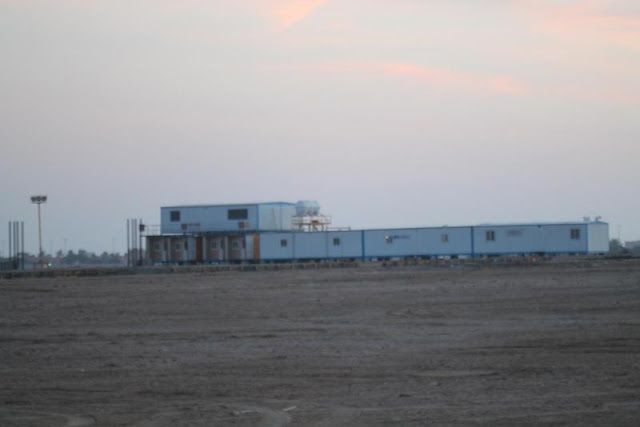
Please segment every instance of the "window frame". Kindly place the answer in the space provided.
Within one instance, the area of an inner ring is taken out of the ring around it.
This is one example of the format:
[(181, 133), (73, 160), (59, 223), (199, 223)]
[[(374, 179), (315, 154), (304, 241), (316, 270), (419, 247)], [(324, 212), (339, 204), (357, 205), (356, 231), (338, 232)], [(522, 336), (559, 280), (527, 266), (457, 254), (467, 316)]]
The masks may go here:
[(248, 208), (234, 208), (232, 209), (228, 209), (227, 212), (227, 219), (230, 220), (247, 220), (249, 215), (248, 210)]
[(580, 228), (571, 228), (570, 231), (570, 239), (573, 240), (581, 240), (581, 232)]

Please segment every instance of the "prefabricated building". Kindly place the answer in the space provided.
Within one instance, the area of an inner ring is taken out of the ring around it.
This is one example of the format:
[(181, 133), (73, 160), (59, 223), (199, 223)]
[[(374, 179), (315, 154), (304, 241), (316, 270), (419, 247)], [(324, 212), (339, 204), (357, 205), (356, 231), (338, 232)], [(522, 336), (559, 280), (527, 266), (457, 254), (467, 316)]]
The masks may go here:
[(609, 251), (609, 225), (598, 219), (573, 222), (507, 224), (486, 224), (474, 226), (397, 228), (356, 230), (331, 228), (331, 217), (320, 214), (318, 202), (302, 201), (297, 203), (279, 202), (241, 204), (170, 206), (161, 208), (160, 234), (146, 236), (148, 261), (152, 263), (215, 263), (358, 259), (365, 260), (416, 257), (473, 257), (544, 254), (603, 254)]

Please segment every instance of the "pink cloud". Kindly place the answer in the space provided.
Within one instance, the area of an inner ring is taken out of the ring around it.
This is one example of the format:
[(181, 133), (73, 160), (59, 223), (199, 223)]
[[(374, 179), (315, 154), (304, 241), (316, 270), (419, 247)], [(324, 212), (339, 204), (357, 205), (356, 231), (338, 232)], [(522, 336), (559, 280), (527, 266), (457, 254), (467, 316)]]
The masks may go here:
[[(316, 9), (328, 3), (331, 0), (226, 0), (227, 7), (231, 6), (255, 12), (273, 22), (277, 30), (284, 30), (303, 20)], [(192, 9), (203, 9), (214, 10), (220, 6), (215, 3), (204, 0), (183, 0), (179, 2), (172, 0), (159, 0), (165, 7), (173, 10)]]
[(619, 45), (636, 50), (640, 50), (640, 15), (631, 13), (625, 14), (611, 10), (608, 6), (609, 2), (593, 0), (584, 2), (571, 6), (560, 6), (550, 1), (540, 0), (536, 2), (527, 2), (518, 0), (513, 3), (526, 17), (534, 22), (534, 28), (539, 31), (550, 35), (566, 39), (581, 40), (589, 43), (600, 42)]
[(450, 90), (462, 90), (468, 93), (516, 96), (532, 96), (546, 98), (565, 98), (588, 101), (598, 101), (633, 104), (640, 102), (640, 97), (635, 93), (612, 89), (603, 89), (572, 87), (536, 87), (524, 84), (515, 77), (507, 74), (495, 75), (484, 75), (438, 67), (426, 67), (408, 63), (390, 62), (336, 62), (332, 63), (280, 65), (269, 67), (280, 70), (319, 73), (323, 74), (334, 73), (361, 75), (391, 76), (395, 78), (412, 80), (418, 83)]
[(527, 88), (514, 77), (507, 75), (498, 75), (484, 76), (466, 72), (457, 71), (445, 68), (421, 66), (407, 63), (385, 62), (343, 62), (339, 63), (309, 64), (301, 64), (276, 67), (295, 70), (340, 73), (352, 73), (386, 75), (401, 78), (408, 78), (423, 83), (435, 86), (454, 88), (483, 93), (514, 95), (522, 95), (528, 92)]
[(277, 22), (278, 27), (281, 29), (287, 28), (304, 19), (314, 10), (330, 1), (328, 0), (289, 0), (285, 1), (269, 1), (268, 15)]

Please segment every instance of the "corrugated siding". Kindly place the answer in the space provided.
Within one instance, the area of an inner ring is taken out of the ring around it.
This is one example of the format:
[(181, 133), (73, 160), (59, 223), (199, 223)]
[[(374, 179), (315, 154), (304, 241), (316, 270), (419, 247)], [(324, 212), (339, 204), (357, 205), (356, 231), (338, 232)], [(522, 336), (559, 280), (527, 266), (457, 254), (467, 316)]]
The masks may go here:
[(295, 212), (295, 206), (283, 204), (263, 204), (258, 205), (259, 219), (259, 230), (264, 231), (279, 231), (292, 230), (292, 218)]
[(324, 232), (298, 232), (293, 233), (294, 247), (294, 257), (297, 259), (323, 259), (328, 258), (327, 239), (328, 234)]
[(419, 234), (418, 229), (386, 229), (384, 230), (370, 230), (364, 231), (365, 249), (366, 257), (398, 257), (415, 255), (418, 251), (419, 245)]
[[(476, 255), (515, 254), (524, 254), (541, 252), (548, 253), (587, 253), (587, 224), (565, 224), (559, 225), (545, 224), (540, 225), (490, 226), (480, 226), (474, 227), (474, 251)], [(579, 229), (579, 238), (572, 240), (571, 229)], [(494, 240), (487, 240), (487, 232), (493, 232)]]
[(397, 229), (370, 230), (364, 231), (365, 251), (365, 257), (390, 257), (425, 256), (470, 255), (472, 251), (471, 236), (471, 227), (443, 227), (439, 228)]
[(605, 253), (609, 252), (609, 229), (608, 224), (604, 223), (592, 223), (588, 225), (588, 247), (589, 253)]
[[(293, 259), (294, 257), (293, 232), (282, 232), (280, 233), (276, 232), (274, 233), (261, 233), (260, 238), (260, 254), (262, 260), (282, 260)], [(286, 246), (282, 246), (281, 242), (284, 240), (287, 242)]]
[[(254, 205), (235, 205), (231, 206), (204, 206), (182, 207), (173, 207), (161, 208), (161, 233), (165, 234), (209, 232), (224, 231), (237, 231), (245, 229), (256, 229), (258, 225), (258, 218), (257, 207)], [(228, 211), (231, 209), (247, 209), (247, 219), (233, 220), (228, 219)], [(170, 211), (180, 211), (180, 221), (174, 222), (170, 220)]]
[(435, 256), (458, 255), (469, 255), (472, 253), (471, 236), (471, 227), (444, 227), (440, 228), (430, 228), (418, 229), (418, 246), (415, 255), (420, 256)]
[[(329, 258), (362, 258), (362, 231), (333, 231), (331, 232), (327, 232), (327, 252)], [(338, 241), (334, 241), (334, 239), (339, 239)]]

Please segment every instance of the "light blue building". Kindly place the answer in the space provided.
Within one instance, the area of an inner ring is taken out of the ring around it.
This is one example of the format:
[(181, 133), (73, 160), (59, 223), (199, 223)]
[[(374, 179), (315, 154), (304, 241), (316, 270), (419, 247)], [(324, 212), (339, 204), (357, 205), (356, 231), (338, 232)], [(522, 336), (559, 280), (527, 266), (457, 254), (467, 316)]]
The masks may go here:
[(474, 249), (473, 256), (544, 253), (549, 254), (582, 253), (580, 254), (604, 253), (609, 251), (609, 239), (608, 224), (600, 221), (570, 223), (513, 224), (482, 225), (473, 227), (473, 234)]
[(295, 204), (283, 202), (219, 205), (198, 205), (161, 207), (161, 234), (236, 232), (293, 230), (292, 221), (295, 211)]
[[(359, 230), (341, 230), (303, 231), (299, 222), (301, 212), (307, 215), (309, 202), (301, 203), (274, 202), (266, 203), (219, 205), (172, 206), (161, 208), (161, 235), (147, 237), (150, 262), (248, 262), (344, 259), (393, 259), (415, 257), (474, 257), (543, 254), (603, 254), (609, 252), (609, 225), (599, 220), (576, 222), (507, 224), (486, 224), (473, 226), (402, 228)], [(315, 203), (312, 215), (317, 215), (319, 209)], [(296, 206), (304, 209), (296, 211)]]

